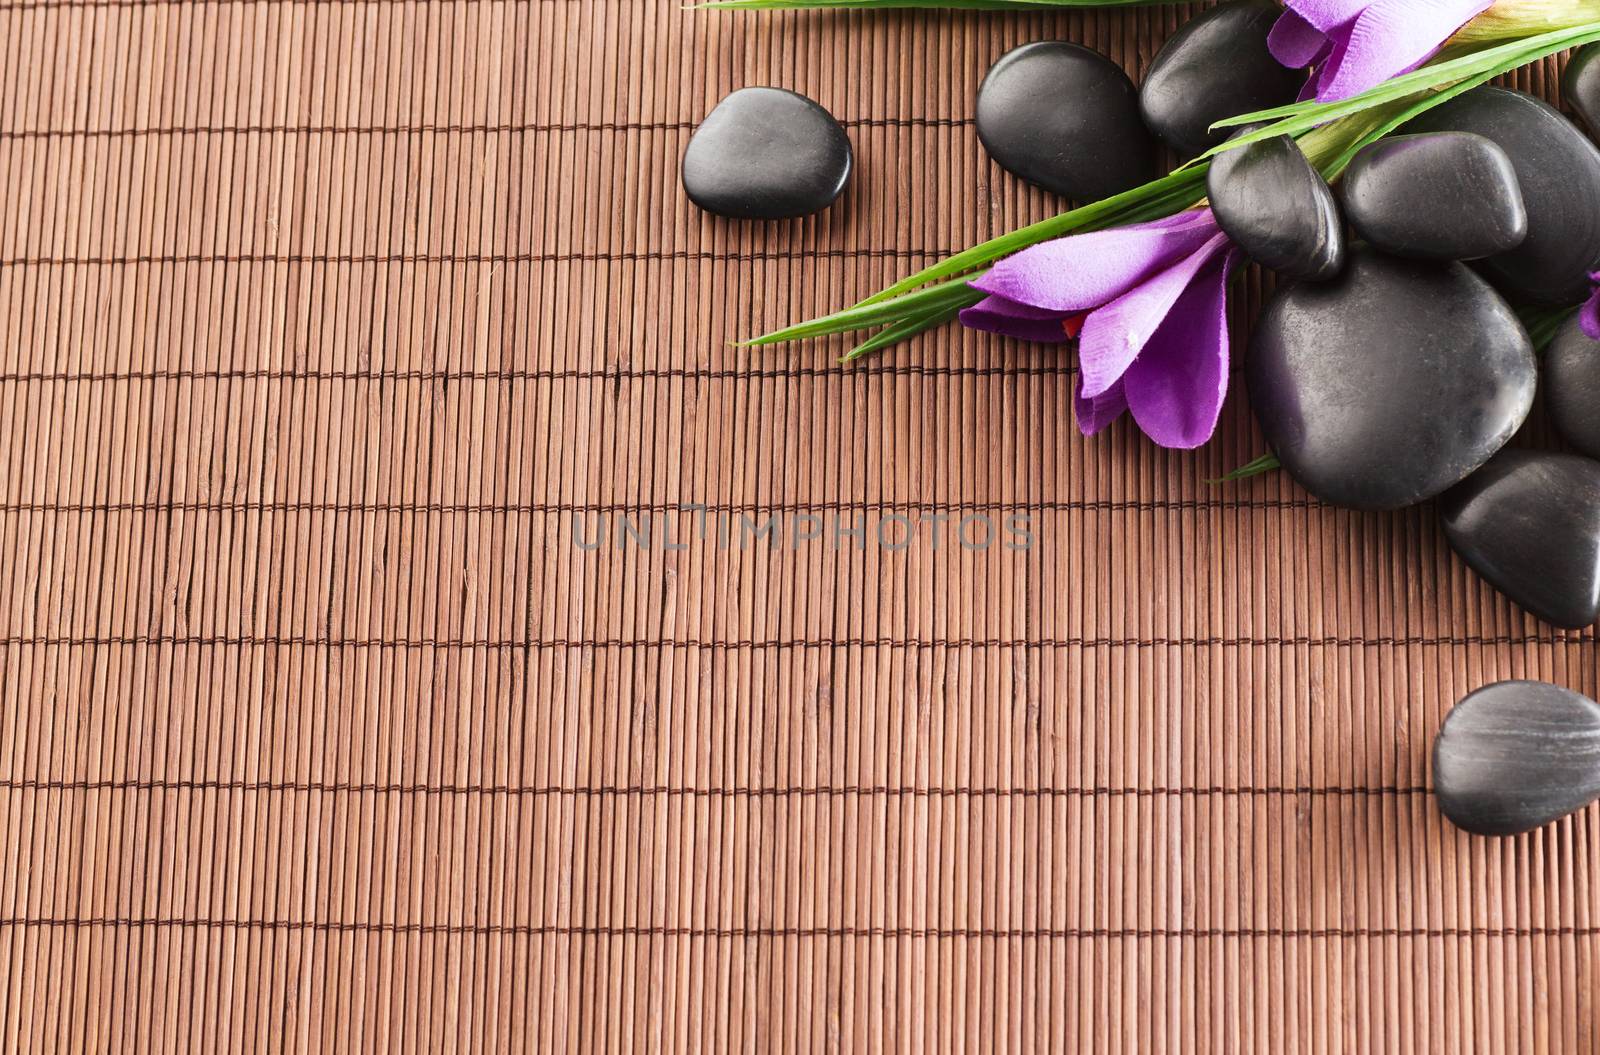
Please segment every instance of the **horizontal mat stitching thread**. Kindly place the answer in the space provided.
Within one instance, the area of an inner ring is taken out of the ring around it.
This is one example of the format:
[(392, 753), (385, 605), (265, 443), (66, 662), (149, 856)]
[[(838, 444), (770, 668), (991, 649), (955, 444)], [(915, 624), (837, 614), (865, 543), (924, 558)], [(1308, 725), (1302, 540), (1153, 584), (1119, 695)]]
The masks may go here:
[(440, 370), (349, 371), (313, 371), (258, 369), (218, 370), (158, 370), (115, 372), (53, 373), (36, 372), (0, 373), (0, 383), (248, 380), (299, 381), (451, 382), (551, 380), (601, 380), (611, 382), (642, 380), (743, 381), (747, 380), (850, 379), (880, 376), (931, 378), (962, 377), (1063, 377), (1077, 374), (1076, 365), (1063, 361), (1060, 365), (1036, 366), (1010, 365), (975, 367), (926, 365), (870, 366), (771, 369), (605, 368), (582, 370), (524, 369), (464, 371)]
[(342, 932), (378, 932), (422, 935), (433, 934), (598, 937), (782, 938), (988, 939), (1023, 940), (1097, 938), (1136, 939), (1284, 938), (1289, 939), (1363, 938), (1442, 938), (1473, 937), (1496, 938), (1587, 936), (1600, 934), (1600, 927), (1556, 926), (1432, 928), (1094, 928), (1037, 928), (751, 927), (690, 927), (623, 925), (445, 924), (303, 920), (109, 916), (105, 917), (0, 917), (0, 927), (185, 927)]
[[(192, 134), (221, 135), (244, 134), (510, 134), (564, 132), (688, 131), (698, 127), (697, 121), (667, 121), (663, 122), (595, 122), (463, 124), (366, 125), (296, 124), (161, 126), (141, 128), (58, 129), (0, 130), (0, 140), (18, 140), (64, 138), (125, 138)], [(972, 118), (886, 117), (840, 120), (842, 126), (856, 128), (949, 128), (970, 126), (975, 123)]]
[(1237, 797), (1309, 796), (1316, 797), (1371, 797), (1425, 795), (1431, 790), (1421, 786), (1250, 786), (1030, 788), (924, 788), (881, 785), (753, 788), (745, 787), (722, 788), (657, 786), (541, 786), (315, 782), (198, 780), (151, 780), (0, 780), (0, 789), (19, 791), (203, 791), (472, 795), (605, 797), (764, 798), (794, 798), (846, 796), (932, 798), (1019, 798), (1023, 799)]
[(531, 641), (504, 640), (347, 638), (292, 636), (232, 636), (125, 635), (49, 637), (0, 637), (0, 644), (11, 646), (101, 647), (122, 645), (339, 647), (545, 650), (550, 649), (701, 648), (726, 651), (757, 650), (860, 648), (936, 649), (943, 648), (1025, 648), (1220, 647), (1347, 647), (1492, 646), (1547, 644), (1595, 644), (1596, 637), (1584, 630), (1584, 636), (1551, 634), (1443, 637), (1295, 637), (1138, 639), (1134, 638), (980, 639), (919, 640), (884, 638), (818, 638), (795, 640), (698, 641), (677, 639), (546, 639)]
[(788, 250), (733, 252), (681, 250), (555, 253), (369, 254), (266, 253), (258, 254), (143, 254), (127, 256), (31, 257), (0, 259), (0, 267), (185, 265), (198, 264), (507, 264), (528, 263), (701, 261), (706, 262), (777, 262), (812, 259), (897, 259), (925, 256), (951, 257), (957, 250), (937, 248), (838, 248), (816, 249), (797, 248)]
[(1246, 510), (1267, 510), (1329, 508), (1308, 499), (1230, 500), (1173, 500), (1093, 500), (1046, 502), (984, 502), (962, 503), (904, 501), (830, 501), (779, 503), (707, 503), (700, 505), (648, 503), (584, 504), (580, 503), (501, 503), (479, 504), (390, 502), (365, 504), (351, 502), (151, 501), (114, 503), (0, 503), (0, 512), (110, 513), (127, 512), (180, 513), (194, 512), (291, 513), (476, 514), (507, 515), (677, 513), (686, 515), (771, 513), (920, 511), (1090, 512)]

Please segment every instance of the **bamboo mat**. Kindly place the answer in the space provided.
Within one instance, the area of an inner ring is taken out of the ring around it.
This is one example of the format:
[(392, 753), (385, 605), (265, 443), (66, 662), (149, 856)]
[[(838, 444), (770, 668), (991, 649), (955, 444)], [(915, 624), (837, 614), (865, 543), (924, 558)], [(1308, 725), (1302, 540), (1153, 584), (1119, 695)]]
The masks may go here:
[[(728, 1050), (1600, 1051), (1600, 810), (1508, 842), (1468, 839), (1440, 821), (1425, 757), (1443, 711), (1466, 691), (1507, 676), (1536, 676), (1597, 693), (1594, 635), (1552, 633), (1493, 596), (1449, 554), (1429, 510), (1370, 517), (1321, 508), (1281, 477), (1220, 489), (1204, 482), (1264, 449), (1237, 398), (1215, 443), (1195, 456), (1159, 452), (1124, 426), (1085, 442), (1070, 422), (1070, 358), (949, 329), (849, 370), (834, 365), (839, 345), (753, 353), (730, 342), (847, 303), (932, 258), (1061, 208), (986, 161), (970, 119), (987, 64), (1016, 42), (1065, 36), (1143, 68), (1183, 11), (1071, 15), (706, 15), (650, 0), (0, 0), (0, 1051), (713, 1051)], [(813, 95), (846, 123), (858, 169), (840, 204), (806, 221), (739, 225), (702, 216), (681, 195), (675, 165), (697, 121), (730, 89), (777, 84)], [(1010, 516), (1024, 516), (1033, 546), (1007, 549)], [(778, 515), (782, 544), (741, 534)]]

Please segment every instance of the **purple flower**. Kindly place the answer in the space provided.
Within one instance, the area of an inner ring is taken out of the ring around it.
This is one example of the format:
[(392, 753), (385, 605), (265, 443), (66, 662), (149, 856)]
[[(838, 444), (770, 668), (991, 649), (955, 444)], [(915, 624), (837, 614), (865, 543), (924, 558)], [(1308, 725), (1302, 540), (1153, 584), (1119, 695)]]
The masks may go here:
[(1074, 407), (1080, 431), (1092, 436), (1129, 410), (1144, 433), (1162, 446), (1189, 449), (1204, 443), (1213, 435), (1228, 385), (1229, 344), (1225, 288), (1238, 253), (1206, 208), (1147, 223), (1066, 237), (1036, 245), (1003, 260), (970, 284), (990, 296), (960, 314), (968, 327), (1036, 341), (1079, 340), (1079, 375)]
[(1579, 315), (1581, 329), (1589, 337), (1600, 342), (1600, 272), (1591, 272), (1589, 278), (1596, 288), (1587, 302), (1581, 307)]
[(1269, 35), (1269, 49), (1281, 64), (1292, 68), (1317, 67), (1306, 93), (1323, 102), (1346, 99), (1420, 66), (1460, 28), (1492, 5), (1493, 0), (1285, 0), (1286, 9)]

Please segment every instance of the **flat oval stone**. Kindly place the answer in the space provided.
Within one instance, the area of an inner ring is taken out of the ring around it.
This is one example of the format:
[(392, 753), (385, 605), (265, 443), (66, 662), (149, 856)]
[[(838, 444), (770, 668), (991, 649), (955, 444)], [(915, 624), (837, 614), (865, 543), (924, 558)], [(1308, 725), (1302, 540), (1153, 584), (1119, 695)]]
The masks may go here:
[(1575, 315), (1557, 333), (1545, 352), (1541, 384), (1552, 419), (1558, 431), (1573, 447), (1592, 458), (1600, 458), (1600, 343), (1584, 334)]
[(1006, 170), (1052, 192), (1083, 201), (1098, 200), (1149, 182), (1156, 176), (1156, 145), (1140, 118), (1136, 91), (1122, 68), (1089, 47), (1048, 40), (1021, 46), (1003, 55), (989, 71), (979, 90), (975, 126), (986, 151)]
[(1213, 158), (1207, 177), (1208, 198), (1220, 226), (1252, 260), (1289, 277), (1317, 281), (1333, 277), (1343, 267), (1345, 252), (1343, 225), (1334, 194), (1291, 137), (1282, 136), (1226, 151)]
[(1484, 579), (1516, 603), (1547, 622), (1568, 629), (1584, 628), (1600, 619), (1600, 462), (1574, 454), (1507, 449), (1440, 499), (1439, 516), (1451, 545)]
[(1283, 9), (1273, 0), (1236, 0), (1202, 12), (1177, 30), (1160, 49), (1144, 78), (1139, 96), (1144, 119), (1157, 136), (1182, 155), (1194, 156), (1226, 140), (1229, 130), (1210, 131), (1210, 125), (1222, 119), (1292, 103), (1307, 79), (1304, 71), (1285, 68), (1268, 51), (1267, 36)]
[(1528, 216), (1528, 235), (1517, 248), (1485, 259), (1481, 267), (1498, 286), (1532, 300), (1550, 304), (1572, 304), (1585, 298), (1590, 290), (1587, 274), (1600, 266), (1600, 151), (1564, 116), (1544, 102), (1519, 92), (1487, 86), (1474, 89), (1419, 116), (1406, 126), (1406, 132), (1468, 131), (1492, 139), (1507, 154), (1515, 168)]
[(749, 87), (731, 93), (705, 118), (692, 137), (682, 159), (681, 178), (688, 197), (707, 212), (733, 218), (778, 219), (802, 216), (824, 209), (841, 194), (852, 168), (852, 149), (845, 131), (824, 108), (802, 95), (779, 88)]
[(1433, 785), (1442, 811), (1458, 828), (1484, 835), (1515, 835), (1538, 828), (1586, 806), (1600, 795), (1600, 705), (1569, 689), (1534, 681), (1505, 681), (1482, 688), (1457, 703), (1445, 718), (1433, 744)]
[(1563, 98), (1583, 119), (1593, 134), (1600, 135), (1600, 43), (1588, 45), (1578, 51), (1570, 60), (1563, 78)]
[(1481, 466), (1513, 436), (1532, 406), (1537, 365), (1530, 340), (1510, 308), (1466, 265), (1402, 260), (1359, 247), (1352, 251), (1343, 274), (1330, 282), (1296, 285), (1278, 292), (1265, 309), (1252, 340), (1246, 371), (1250, 401), (1269, 443), (1288, 472), (1313, 495), (1333, 504), (1367, 510), (1403, 508), (1441, 493)]
[(1472, 133), (1444, 132), (1390, 137), (1371, 144), (1358, 153), (1346, 170), (1341, 185), (1345, 214), (1358, 234), (1378, 249), (1397, 255), (1436, 260), (1471, 260), (1506, 252), (1519, 246), (1528, 234), (1528, 218), (1515, 168), (1504, 151), (1491, 140)]

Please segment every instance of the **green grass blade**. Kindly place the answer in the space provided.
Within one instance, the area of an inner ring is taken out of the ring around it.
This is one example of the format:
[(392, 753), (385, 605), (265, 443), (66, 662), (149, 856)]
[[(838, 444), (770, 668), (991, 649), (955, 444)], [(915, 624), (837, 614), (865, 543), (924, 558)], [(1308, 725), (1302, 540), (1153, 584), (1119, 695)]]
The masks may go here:
[(962, 281), (957, 280), (923, 288), (890, 300), (855, 306), (836, 313), (784, 328), (741, 343), (742, 346), (761, 346), (854, 331), (881, 325), (893, 325), (910, 318), (946, 309), (958, 309), (981, 299), (982, 295)]
[[(1199, 200), (1203, 193), (1204, 169), (1191, 169), (1170, 174), (1151, 183), (1033, 224), (960, 252), (903, 279), (861, 302), (865, 305), (892, 299), (925, 284), (971, 273), (1031, 245), (1070, 233), (1168, 215)], [(1186, 204), (1167, 208), (1168, 203), (1183, 200)], [(1155, 209), (1148, 208), (1155, 199), (1162, 203)]]
[[(1393, 127), (1428, 108), (1502, 74), (1567, 49), (1600, 40), (1600, 23), (1546, 33), (1486, 48), (1419, 68), (1348, 99), (1320, 103), (1313, 100), (1232, 117), (1216, 122), (1214, 128), (1229, 128), (1252, 124), (1262, 125), (1202, 154), (1190, 164), (1208, 159), (1222, 152), (1281, 135), (1299, 135), (1328, 122), (1390, 104), (1404, 104), (1410, 109)], [(1425, 94), (1442, 90), (1438, 96)]]
[[(898, 324), (887, 327), (871, 338), (857, 345), (841, 358), (841, 362), (851, 362), (910, 338), (926, 330), (954, 319), (964, 304), (949, 307), (910, 317)], [(975, 293), (971, 303), (975, 303), (983, 295)]]
[(1269, 453), (1261, 456), (1244, 465), (1240, 466), (1219, 478), (1208, 480), (1207, 483), (1217, 485), (1238, 481), (1280, 469), (1281, 463), (1275, 454)]

